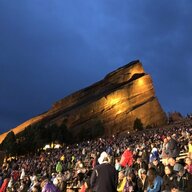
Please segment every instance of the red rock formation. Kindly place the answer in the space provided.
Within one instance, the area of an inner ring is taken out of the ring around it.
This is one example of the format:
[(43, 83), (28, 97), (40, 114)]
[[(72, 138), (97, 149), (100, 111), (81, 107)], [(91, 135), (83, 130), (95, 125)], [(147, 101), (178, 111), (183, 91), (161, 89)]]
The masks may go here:
[[(76, 136), (83, 127), (86, 131), (87, 130), (99, 121), (105, 129), (105, 133), (109, 135), (127, 130), (131, 131), (133, 128), (133, 124), (136, 118), (140, 118), (144, 126), (151, 125), (162, 125), (166, 123), (166, 116), (159, 103), (155, 95), (153, 84), (150, 75), (146, 74), (140, 62), (138, 61), (134, 61), (108, 74), (103, 80), (102, 80), (86, 88), (76, 92), (55, 103), (49, 111), (26, 122), (12, 130), (16, 133), (21, 131), (28, 125), (45, 119), (49, 123), (55, 123), (59, 124), (65, 120), (67, 126)], [(0, 136), (0, 143), (6, 135), (6, 133)]]

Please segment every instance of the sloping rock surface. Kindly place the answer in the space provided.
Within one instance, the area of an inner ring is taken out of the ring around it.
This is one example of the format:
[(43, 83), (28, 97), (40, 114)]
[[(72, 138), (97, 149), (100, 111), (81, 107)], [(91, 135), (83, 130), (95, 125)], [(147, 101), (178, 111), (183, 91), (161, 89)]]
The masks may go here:
[[(145, 127), (147, 126), (162, 125), (166, 123), (166, 116), (157, 99), (154, 89), (152, 80), (150, 75), (145, 73), (141, 63), (137, 60), (130, 63), (110, 73), (102, 80), (88, 87), (74, 93), (54, 103), (51, 109), (44, 113), (27, 121), (13, 129), (16, 134), (25, 129), (28, 125), (36, 123), (45, 119), (50, 124), (54, 123), (59, 124), (64, 121), (69, 129), (77, 136), (79, 132), (83, 127), (87, 131), (94, 123), (100, 122), (104, 128), (106, 135), (110, 135), (124, 131), (132, 131), (134, 122), (136, 118), (140, 119)], [(0, 136), (0, 141), (1, 143), (7, 133), (5, 133)]]

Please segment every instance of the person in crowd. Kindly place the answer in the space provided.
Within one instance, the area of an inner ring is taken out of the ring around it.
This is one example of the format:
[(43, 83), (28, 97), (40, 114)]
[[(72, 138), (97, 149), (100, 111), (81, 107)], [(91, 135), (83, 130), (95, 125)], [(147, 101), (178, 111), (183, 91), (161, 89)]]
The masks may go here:
[(91, 167), (94, 168), (97, 164), (98, 166), (98, 157), (96, 153), (92, 153), (94, 154), (91, 154)]
[(163, 177), (163, 182), (161, 187), (161, 191), (163, 192), (167, 192), (172, 190), (174, 187), (174, 185), (176, 177), (173, 172), (173, 169), (170, 165), (166, 165), (168, 166), (165, 166), (165, 175)]
[(4, 179), (3, 177), (3, 173), (1, 171), (0, 174), (0, 188), (2, 184)]
[(64, 191), (64, 190), (66, 187), (66, 183), (63, 178), (62, 175), (63, 174), (57, 174), (53, 181), (53, 183), (60, 191)]
[(178, 143), (174, 137), (173, 139), (173, 136), (168, 135), (167, 138), (168, 142), (167, 145), (167, 149), (166, 154), (167, 152), (168, 157), (172, 157), (175, 158), (179, 156), (180, 150), (178, 144)]
[(189, 139), (188, 136), (189, 138), (188, 132), (184, 130), (181, 132), (181, 136), (178, 138), (180, 150), (183, 151), (187, 151), (188, 150), (187, 147)]
[(60, 192), (60, 191), (55, 185), (50, 182), (49, 181), (48, 179), (44, 179), (41, 184), (42, 191), (40, 192)]
[(23, 180), (25, 176), (25, 169), (23, 168), (21, 169), (20, 180)]
[(185, 160), (185, 164), (186, 164), (184, 168), (191, 174), (192, 174), (192, 159), (190, 157), (186, 157)]
[(80, 159), (78, 160), (77, 161), (75, 165), (75, 170), (77, 170), (82, 169), (84, 165), (83, 164), (81, 160)]
[(90, 186), (90, 179), (92, 172), (92, 170), (88, 170), (84, 178), (84, 182), (82, 186), (81, 187), (80, 191), (78, 192), (92, 192), (92, 190)]
[(117, 191), (118, 179), (118, 173), (115, 168), (115, 167), (110, 164), (110, 159), (109, 155), (105, 152), (102, 152), (98, 160), (98, 161), (100, 165), (96, 166), (93, 171), (90, 182), (91, 188), (93, 188), (93, 191), (98, 192), (115, 192)]
[(124, 171), (120, 171), (118, 174), (118, 182), (117, 191), (120, 192), (124, 192), (124, 188), (127, 180), (126, 181), (126, 177)]
[(150, 155), (147, 149), (145, 144), (142, 144), (141, 147), (142, 155), (141, 153), (141, 158), (147, 165), (149, 162), (149, 155)]
[(117, 160), (119, 159), (115, 159), (115, 168), (117, 171), (121, 171), (122, 169), (119, 161)]
[(164, 166), (169, 165), (168, 160), (168, 158), (163, 158), (165, 159), (161, 159), (161, 161)]
[(123, 167), (126, 168), (124, 167), (130, 168), (133, 164), (133, 153), (131, 149), (131, 147), (127, 147), (125, 151), (123, 153), (121, 157), (120, 163), (121, 167)]
[(31, 190), (31, 192), (39, 192), (40, 190), (38, 186), (34, 186)]
[(127, 173), (125, 186), (124, 187), (123, 192), (132, 192), (137, 191), (136, 178), (136, 177), (133, 171), (131, 170), (130, 169)]
[(57, 173), (61, 173), (62, 171), (62, 166), (61, 161), (58, 161), (57, 165), (56, 166), (56, 171)]
[(9, 177), (5, 177), (5, 178), (1, 186), (0, 191), (1, 192), (6, 192), (7, 187), (10, 179)]
[(148, 176), (148, 181), (147, 192), (160, 192), (161, 190), (161, 186), (163, 182), (162, 177), (161, 178), (158, 174), (157, 176), (157, 172), (155, 168), (151, 167), (151, 169), (150, 167), (147, 174)]
[(36, 175), (35, 174), (32, 178), (31, 176), (31, 180), (30, 189), (29, 190), (33, 189), (35, 187), (41, 185), (39, 183)]
[(154, 158), (151, 163), (150, 166), (151, 167), (155, 168), (157, 172), (158, 175), (162, 177), (163, 177), (165, 173), (164, 172), (164, 165), (161, 163), (163, 162), (161, 162), (156, 158)]
[(133, 165), (133, 168), (136, 174), (136, 171), (138, 174), (138, 170), (142, 168), (146, 170), (148, 169), (148, 166), (145, 161), (143, 161), (141, 157), (138, 157), (136, 161)]
[(169, 158), (168, 159), (168, 163), (173, 169), (174, 165), (178, 162), (176, 162), (176, 158), (171, 157)]
[(138, 170), (138, 174), (137, 183), (138, 192), (143, 192), (147, 190), (148, 183), (148, 179), (147, 172), (145, 169), (142, 168)]
[(168, 141), (166, 137), (165, 137), (163, 141), (162, 150), (161, 157), (162, 159), (166, 159), (168, 156), (167, 151)]
[(192, 159), (192, 136), (189, 140), (188, 145), (188, 157)]
[(175, 181), (173, 189), (176, 189), (183, 192), (191, 192), (192, 190), (192, 175), (187, 172), (184, 168), (183, 165), (179, 164), (175, 164), (174, 168), (173, 169), (176, 173), (176, 179), (173, 181)]
[(13, 179), (13, 183), (16, 183), (20, 177), (20, 174), (18, 170), (18, 165), (15, 163), (12, 168), (11, 177)]
[(157, 148), (155, 144), (153, 142), (151, 145), (151, 150), (149, 158), (149, 162), (151, 163), (153, 159), (158, 159), (159, 161), (159, 153)]

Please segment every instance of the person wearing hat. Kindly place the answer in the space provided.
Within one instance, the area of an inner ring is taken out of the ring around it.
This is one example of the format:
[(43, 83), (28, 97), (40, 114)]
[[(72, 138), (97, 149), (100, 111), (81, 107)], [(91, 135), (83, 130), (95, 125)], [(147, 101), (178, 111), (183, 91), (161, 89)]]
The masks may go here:
[(187, 172), (184, 168), (183, 165), (177, 163), (177, 165), (176, 163), (173, 169), (177, 174), (176, 175), (176, 179), (174, 185), (174, 187), (173, 188), (178, 190), (182, 192), (192, 192), (192, 175)]
[(118, 173), (115, 168), (115, 167), (110, 164), (110, 160), (109, 156), (106, 152), (102, 152), (99, 158), (98, 159), (99, 165), (96, 166), (93, 170), (90, 181), (90, 185), (94, 192), (117, 192), (118, 178)]
[(168, 166), (169, 164), (172, 168), (174, 174), (178, 174), (177, 173), (174, 169), (174, 165), (175, 167), (178, 163), (179, 164), (176, 160), (176, 158), (170, 157), (172, 158), (168, 158)]

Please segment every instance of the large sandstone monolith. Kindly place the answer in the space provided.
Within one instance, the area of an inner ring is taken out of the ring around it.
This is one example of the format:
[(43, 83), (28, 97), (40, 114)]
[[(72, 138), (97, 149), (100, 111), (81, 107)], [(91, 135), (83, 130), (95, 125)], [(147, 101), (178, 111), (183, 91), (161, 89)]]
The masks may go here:
[[(69, 129), (76, 135), (83, 129), (87, 131), (98, 122), (104, 127), (106, 135), (111, 135), (115, 133), (119, 133), (125, 131), (132, 131), (134, 122), (136, 118), (140, 119), (145, 127), (147, 126), (162, 125), (166, 123), (166, 116), (158, 101), (157, 96), (156, 98), (151, 76), (144, 71), (142, 64), (138, 61), (134, 61), (110, 73), (102, 80), (88, 87), (74, 93), (56, 102), (49, 111), (32, 119), (31, 124), (42, 120), (46, 120), (50, 124), (56, 123), (59, 124), (64, 121)], [(13, 129), (16, 134), (21, 131), (26, 127), (26, 122)], [(30, 125), (30, 120), (28, 120), (27, 125)], [(2, 135), (0, 139), (2, 140)], [(3, 137), (4, 138), (6, 134)]]

